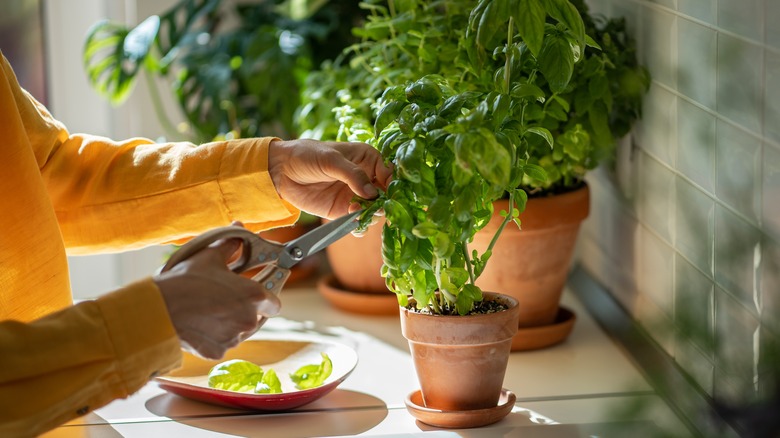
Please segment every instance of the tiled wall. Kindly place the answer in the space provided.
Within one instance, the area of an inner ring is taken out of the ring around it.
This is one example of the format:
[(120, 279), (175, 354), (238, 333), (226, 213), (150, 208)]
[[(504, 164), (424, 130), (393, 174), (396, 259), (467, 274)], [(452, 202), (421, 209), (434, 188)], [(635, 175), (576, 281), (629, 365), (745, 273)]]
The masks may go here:
[(617, 163), (595, 172), (589, 179), (592, 190), (592, 214), (581, 233), (580, 260), (595, 278), (605, 285), (707, 394), (743, 402), (760, 398), (770, 382), (766, 371), (772, 360), (765, 355), (780, 332), (780, 111), (780, 0), (589, 0), (593, 12), (611, 16), (625, 16), (637, 41), (640, 59), (649, 69), (654, 80), (645, 101), (643, 120), (620, 148)]

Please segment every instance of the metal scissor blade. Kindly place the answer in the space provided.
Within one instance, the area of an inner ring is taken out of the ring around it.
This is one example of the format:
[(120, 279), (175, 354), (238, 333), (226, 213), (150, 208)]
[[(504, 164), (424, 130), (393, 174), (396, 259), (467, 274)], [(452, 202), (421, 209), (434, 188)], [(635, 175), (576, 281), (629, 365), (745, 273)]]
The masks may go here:
[(346, 215), (324, 224), (296, 239), (287, 243), (285, 254), (278, 260), (278, 266), (288, 269), (297, 263), (302, 259), (323, 249), (356, 229), (360, 222), (356, 220), (364, 210), (359, 211)]

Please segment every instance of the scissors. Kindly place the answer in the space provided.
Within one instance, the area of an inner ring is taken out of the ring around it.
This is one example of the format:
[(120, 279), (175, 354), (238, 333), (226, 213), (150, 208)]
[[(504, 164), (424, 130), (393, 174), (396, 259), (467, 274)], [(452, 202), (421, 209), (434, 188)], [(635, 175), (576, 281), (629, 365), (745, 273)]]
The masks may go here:
[(363, 210), (360, 210), (326, 223), (287, 243), (283, 244), (266, 240), (254, 233), (240, 226), (230, 226), (213, 229), (196, 237), (184, 245), (171, 256), (160, 272), (164, 272), (215, 242), (224, 239), (242, 239), (241, 257), (227, 265), (232, 272), (241, 273), (251, 269), (264, 266), (252, 279), (262, 284), (266, 291), (278, 296), (284, 284), (289, 277), (291, 268), (306, 257), (319, 251), (356, 229), (359, 223), (357, 219)]

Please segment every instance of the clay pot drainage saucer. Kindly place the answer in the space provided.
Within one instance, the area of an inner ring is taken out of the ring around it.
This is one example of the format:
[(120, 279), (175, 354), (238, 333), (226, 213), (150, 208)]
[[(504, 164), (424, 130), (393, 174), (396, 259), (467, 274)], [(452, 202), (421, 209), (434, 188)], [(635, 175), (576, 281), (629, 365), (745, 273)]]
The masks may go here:
[(566, 339), (571, 332), (576, 320), (576, 314), (572, 311), (565, 307), (560, 306), (555, 321), (550, 325), (534, 327), (520, 327), (516, 335), (513, 337), (511, 351), (525, 351), (543, 348), (558, 344)]
[(351, 291), (343, 288), (336, 279), (334, 275), (330, 274), (321, 278), (317, 284), (317, 288), (321, 295), (334, 306), (338, 308), (352, 313), (378, 315), (398, 315), (399, 311), (399, 306), (396, 294), (388, 290), (382, 293), (370, 292), (363, 292)]
[(411, 415), (421, 422), (435, 427), (456, 429), (480, 427), (498, 422), (511, 412), (516, 400), (515, 393), (503, 388), (497, 406), (491, 408), (461, 411), (445, 411), (424, 407), (421, 391), (417, 390), (409, 394), (405, 401), (406, 406)]

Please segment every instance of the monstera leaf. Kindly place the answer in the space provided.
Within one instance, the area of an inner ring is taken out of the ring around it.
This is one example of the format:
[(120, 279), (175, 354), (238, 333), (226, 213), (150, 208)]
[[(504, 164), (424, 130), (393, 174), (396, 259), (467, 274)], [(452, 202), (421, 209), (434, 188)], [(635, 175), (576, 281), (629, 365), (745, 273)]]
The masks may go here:
[[(89, 82), (99, 93), (115, 104), (123, 102), (128, 96), (144, 63), (149, 70), (164, 72), (178, 53), (177, 46), (195, 33), (197, 24), (202, 17), (216, 9), (222, 0), (190, 0), (182, 2), (162, 16), (152, 15), (133, 28), (104, 20), (97, 23), (88, 31), (83, 54), (83, 61)], [(155, 46), (158, 50), (159, 59), (152, 53)]]
[(131, 30), (123, 26), (106, 21), (102, 21), (93, 26), (87, 37), (83, 59), (89, 81), (100, 93), (109, 98), (112, 103), (120, 103), (125, 100), (132, 88), (141, 65), (146, 59), (158, 34), (160, 27), (160, 20), (158, 16), (151, 16)]

